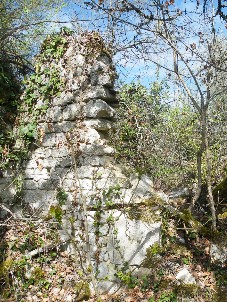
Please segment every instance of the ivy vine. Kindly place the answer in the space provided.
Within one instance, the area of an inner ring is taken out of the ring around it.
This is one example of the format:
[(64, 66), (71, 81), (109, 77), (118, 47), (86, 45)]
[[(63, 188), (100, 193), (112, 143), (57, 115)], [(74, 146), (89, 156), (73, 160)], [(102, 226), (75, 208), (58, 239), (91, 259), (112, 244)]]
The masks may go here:
[(50, 101), (61, 93), (64, 87), (64, 81), (61, 77), (58, 64), (61, 58), (62, 59), (67, 48), (68, 43), (67, 36), (73, 33), (65, 28), (62, 29), (60, 34), (55, 34), (48, 36), (46, 40), (42, 43), (40, 54), (36, 57), (35, 66), (35, 73), (24, 79), (23, 83), (25, 88), (18, 107), (18, 115), (15, 122), (14, 131), (9, 131), (7, 137), (0, 141), (0, 149), (1, 153), (0, 164), (0, 169), (4, 170), (14, 163), (17, 163), (28, 156), (31, 144), (38, 138), (37, 125), (41, 116), (45, 114), (49, 106)]

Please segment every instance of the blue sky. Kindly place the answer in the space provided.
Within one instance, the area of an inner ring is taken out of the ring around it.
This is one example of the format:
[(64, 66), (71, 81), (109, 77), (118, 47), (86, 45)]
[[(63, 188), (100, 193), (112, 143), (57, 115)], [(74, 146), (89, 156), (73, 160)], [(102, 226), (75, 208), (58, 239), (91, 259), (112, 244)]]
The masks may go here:
[[(131, 51), (127, 51), (124, 53), (118, 53), (114, 58), (116, 63), (120, 81), (123, 82), (129, 83), (133, 81), (139, 81), (147, 87), (151, 81), (166, 79), (168, 78), (167, 73), (150, 62), (147, 64), (142, 58), (138, 58), (135, 53), (134, 57), (127, 58)], [(85, 30), (86, 29), (91, 30), (99, 28), (99, 31), (106, 37), (108, 34), (105, 29), (104, 22), (99, 18), (94, 21), (95, 18), (98, 17), (98, 13), (92, 9), (86, 10), (82, 8), (84, 1), (76, 0), (78, 1), (68, 1), (68, 5), (63, 10), (60, 16), (61, 20), (68, 22), (67, 26), (77, 29), (81, 26), (81, 29)], [(203, 18), (202, 14), (198, 14), (198, 10), (196, 10), (197, 2), (196, 0), (176, 1), (175, 2), (176, 7), (181, 9), (185, 18), (188, 18), (188, 22), (190, 23), (190, 18), (198, 21), (196, 26), (199, 28), (192, 29), (196, 32), (204, 29), (198, 27), (202, 17)], [(155, 59), (162, 64), (171, 68), (173, 65), (173, 56), (172, 51), (164, 53)], [(219, 30), (221, 35), (226, 36), (226, 30), (225, 25), (218, 16), (215, 20), (215, 25)], [(198, 41), (198, 35), (191, 36), (187, 43), (191, 44), (195, 42), (197, 45)], [(78, 22), (70, 23), (76, 14), (80, 20), (78, 27)], [(180, 88), (173, 84), (172, 87), (174, 86), (174, 94)], [(128, 39), (133, 34), (129, 32), (127, 35)], [(218, 1), (214, 1), (214, 5), (216, 5)], [(200, 4), (200, 12), (202, 8)], [(173, 10), (175, 6), (171, 6)]]

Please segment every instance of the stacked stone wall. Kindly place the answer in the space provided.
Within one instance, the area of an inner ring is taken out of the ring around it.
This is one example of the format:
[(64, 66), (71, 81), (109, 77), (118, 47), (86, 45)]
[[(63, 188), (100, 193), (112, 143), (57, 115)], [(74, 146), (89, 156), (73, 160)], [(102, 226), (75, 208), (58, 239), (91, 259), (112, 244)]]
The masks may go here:
[[(23, 162), (22, 169), (22, 187), (21, 196), (23, 206), (15, 205), (13, 200), (16, 191), (11, 178), (6, 176), (0, 180), (0, 185), (2, 189), (1, 197), (5, 204), (10, 205), (15, 209), (15, 215), (24, 215), (29, 211), (33, 216), (48, 217), (51, 208), (60, 206), (62, 213), (62, 226), (60, 232), (62, 240), (67, 243), (65, 247), (72, 253), (77, 253), (78, 248), (86, 253), (90, 248), (92, 262), (100, 280), (100, 285), (104, 291), (112, 291), (116, 289), (115, 280), (116, 271), (121, 269), (126, 261), (132, 268), (138, 268), (146, 255), (146, 250), (155, 242), (160, 242), (160, 223), (158, 215), (150, 211), (149, 218), (142, 215), (144, 208), (155, 195), (152, 186), (152, 181), (146, 176), (139, 177), (131, 174), (124, 168), (118, 165), (114, 158), (114, 150), (109, 141), (109, 131), (114, 129), (116, 118), (115, 110), (118, 104), (114, 86), (115, 72), (110, 54), (103, 48), (101, 40), (96, 37), (96, 44), (89, 45), (90, 34), (79, 37), (69, 39), (69, 45), (62, 61), (56, 65), (65, 83), (65, 88), (63, 92), (52, 100), (46, 114), (39, 117), (37, 132), (39, 136), (29, 159)], [(89, 243), (84, 235), (86, 222), (88, 226)], [(59, 198), (59, 192), (64, 192), (64, 203)], [(38, 100), (35, 106), (43, 106), (42, 101)], [(133, 212), (136, 203), (137, 211), (141, 207), (139, 214)]]

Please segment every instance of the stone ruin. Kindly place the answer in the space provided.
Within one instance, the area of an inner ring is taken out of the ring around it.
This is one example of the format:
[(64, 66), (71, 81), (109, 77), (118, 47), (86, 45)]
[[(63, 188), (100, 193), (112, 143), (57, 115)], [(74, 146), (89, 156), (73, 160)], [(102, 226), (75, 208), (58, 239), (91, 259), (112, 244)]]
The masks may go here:
[[(76, 254), (78, 249), (85, 252), (90, 249), (92, 263), (98, 278), (99, 286), (103, 292), (112, 292), (117, 289), (116, 272), (126, 265), (138, 272), (146, 254), (146, 250), (156, 242), (160, 243), (160, 230), (161, 224), (159, 216), (152, 208), (144, 213), (146, 206), (152, 198), (157, 196), (152, 187), (152, 182), (146, 175), (140, 176), (131, 173), (124, 167), (116, 163), (114, 156), (114, 149), (109, 142), (109, 132), (115, 128), (116, 114), (115, 110), (118, 105), (117, 95), (114, 89), (114, 80), (116, 75), (111, 56), (98, 35), (93, 33), (87, 33), (75, 38), (68, 37), (68, 46), (63, 59), (56, 63), (52, 60), (51, 65), (55, 64), (65, 84), (64, 91), (58, 96), (54, 97), (50, 103), (45, 115), (39, 116), (37, 132), (41, 134), (37, 140), (28, 160), (24, 161), (22, 167), (22, 204), (13, 202), (16, 191), (11, 174), (6, 172), (0, 180), (0, 189), (2, 202), (17, 216), (25, 215), (28, 209), (33, 216), (44, 217), (48, 215), (51, 207), (61, 207), (62, 213), (62, 226), (59, 230), (64, 247), (71, 253)], [(59, 204), (58, 192), (64, 192), (65, 199), (64, 204)], [(42, 101), (37, 99), (36, 107), (43, 106)], [(88, 237), (84, 235), (87, 223)]]

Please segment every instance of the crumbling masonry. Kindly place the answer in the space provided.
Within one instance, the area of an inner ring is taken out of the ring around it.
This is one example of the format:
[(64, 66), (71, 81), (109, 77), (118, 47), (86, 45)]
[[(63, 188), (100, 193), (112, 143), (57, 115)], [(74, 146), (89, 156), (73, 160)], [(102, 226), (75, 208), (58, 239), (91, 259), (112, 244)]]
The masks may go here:
[[(37, 131), (39, 135), (29, 159), (23, 163), (23, 181), (22, 194), (23, 204), (36, 216), (47, 216), (51, 207), (60, 206), (62, 211), (62, 228), (60, 232), (63, 241), (68, 243), (64, 246), (72, 253), (76, 253), (75, 244), (83, 251), (90, 247), (92, 261), (94, 268), (98, 273), (99, 282), (102, 289), (109, 292), (116, 289), (115, 278), (116, 271), (121, 268), (126, 262), (132, 267), (139, 267), (145, 256), (147, 248), (160, 239), (160, 222), (157, 216), (151, 215), (150, 219), (144, 220), (141, 215), (132, 215), (135, 204), (139, 207), (154, 196), (152, 188), (152, 181), (145, 175), (139, 178), (135, 175), (130, 175), (125, 168), (117, 165), (114, 159), (114, 150), (109, 141), (109, 131), (114, 128), (116, 118), (115, 109), (118, 104), (114, 88), (115, 70), (112, 64), (111, 56), (98, 35), (93, 33), (87, 33), (77, 37), (68, 37), (68, 46), (63, 59), (57, 63), (53, 60), (48, 63), (56, 66), (65, 84), (65, 88), (63, 92), (52, 100), (46, 113), (39, 118)], [(15, 205), (13, 199), (15, 192), (14, 185), (9, 185), (12, 178), (5, 176), (0, 180), (1, 198), (17, 215), (23, 215), (24, 206)], [(88, 222), (89, 240), (88, 245), (85, 244), (84, 225)], [(64, 192), (66, 199), (64, 203), (59, 205), (58, 192)], [(35, 106), (43, 106), (42, 102), (38, 99)]]

